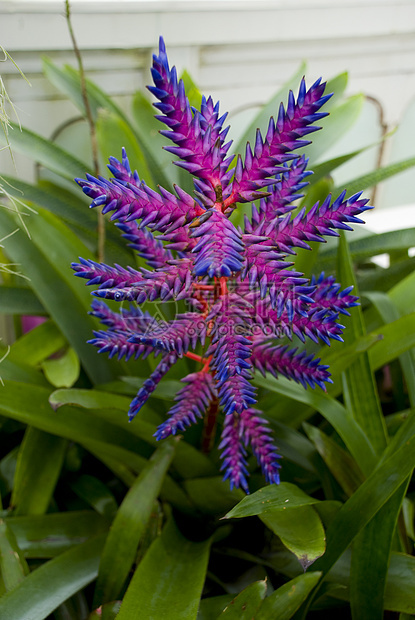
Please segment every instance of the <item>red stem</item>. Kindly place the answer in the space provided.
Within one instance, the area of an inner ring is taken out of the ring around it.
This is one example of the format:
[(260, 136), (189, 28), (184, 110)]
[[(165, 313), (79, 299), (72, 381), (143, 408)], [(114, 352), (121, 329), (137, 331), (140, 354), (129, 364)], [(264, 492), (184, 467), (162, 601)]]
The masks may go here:
[(216, 431), (218, 413), (219, 409), (219, 403), (216, 398), (211, 404), (204, 418), (204, 425), (201, 450), (205, 454), (209, 453), (213, 447)]

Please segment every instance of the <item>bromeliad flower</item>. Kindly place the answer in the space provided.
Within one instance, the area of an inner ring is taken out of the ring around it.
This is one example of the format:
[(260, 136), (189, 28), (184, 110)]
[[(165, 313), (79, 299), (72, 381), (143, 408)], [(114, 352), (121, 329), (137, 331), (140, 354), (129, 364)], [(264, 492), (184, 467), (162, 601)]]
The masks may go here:
[[(319, 110), (329, 98), (320, 79), (308, 89), (303, 78), (297, 100), (291, 91), (286, 108), (281, 104), (276, 122), (271, 118), (265, 138), (258, 129), (253, 150), (248, 143), (244, 157), (238, 156), (234, 166), (226, 138), (229, 128), (223, 126), (226, 115), (219, 116), (219, 105), (203, 97), (200, 109), (191, 108), (182, 81), (177, 79), (175, 68), (170, 69), (162, 38), (158, 55), (154, 57), (152, 72), (154, 86), (148, 87), (157, 100), (158, 117), (168, 128), (160, 132), (174, 144), (166, 149), (179, 158), (174, 163), (193, 175), (195, 191), (193, 197), (176, 186), (173, 193), (164, 188), (152, 189), (131, 170), (124, 149), (121, 162), (110, 157), (111, 179), (88, 177), (76, 180), (92, 201), (91, 207), (101, 207), (103, 213), (111, 213), (123, 236), (147, 263), (150, 269), (112, 266), (82, 259), (72, 265), (76, 274), (97, 287), (95, 297), (135, 303), (116, 314), (103, 301), (95, 300), (91, 312), (107, 327), (90, 341), (100, 352), (126, 359), (160, 355), (160, 362), (132, 402), (128, 417), (133, 419), (171, 367), (184, 355), (195, 361), (195, 370), (186, 377), (165, 422), (156, 431), (157, 440), (182, 431), (204, 415), (213, 420), (221, 408), (225, 415), (221, 444), (224, 475), (232, 487), (241, 487), (248, 492), (246, 449), (250, 445), (268, 483), (279, 483), (279, 458), (266, 420), (254, 406), (258, 397), (251, 381), (254, 370), (285, 376), (307, 386), (324, 388), (331, 376), (319, 359), (279, 342), (294, 337), (330, 344), (331, 339), (341, 340), (343, 327), (337, 320), (357, 303), (349, 288), (342, 290), (331, 276), (308, 280), (286, 259), (298, 248), (309, 248), (308, 242), (323, 241), (325, 236), (338, 235), (336, 229), (352, 230), (348, 224), (362, 221), (356, 216), (369, 208), (359, 194), (346, 198), (345, 193), (292, 215), (308, 175), (306, 158), (292, 153), (309, 143), (306, 136), (320, 128), (314, 124), (327, 115)], [(169, 321), (161, 321), (140, 310), (139, 305), (147, 301), (164, 301), (186, 299), (189, 309)], [(233, 224), (231, 217), (238, 204), (252, 202), (252, 218), (245, 217), (243, 230)]]

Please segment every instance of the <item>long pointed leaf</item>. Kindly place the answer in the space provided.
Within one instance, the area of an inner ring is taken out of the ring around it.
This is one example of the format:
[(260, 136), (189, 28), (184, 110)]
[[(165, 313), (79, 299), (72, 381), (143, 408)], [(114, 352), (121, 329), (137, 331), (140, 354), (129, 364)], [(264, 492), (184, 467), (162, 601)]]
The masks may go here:
[(313, 567), (326, 573), (359, 533), (398, 489), (415, 467), (415, 433), (379, 466), (357, 490), (339, 511), (327, 530), (327, 549), (325, 555), (317, 561)]
[(116, 115), (106, 110), (101, 110), (97, 122), (97, 138), (101, 154), (105, 160), (114, 155), (120, 159), (122, 147), (126, 149), (132, 170), (136, 169), (141, 179), (145, 179), (149, 183), (154, 182), (152, 173), (145, 156), (133, 132), (127, 123)]
[[(22, 153), (61, 176), (72, 181), (76, 177), (82, 177), (88, 169), (88, 165), (72, 156), (67, 152), (50, 141), (33, 132), (23, 128), (11, 122), (9, 127), (13, 130), (10, 136), (10, 142), (12, 149)], [(5, 144), (3, 133), (0, 131), (0, 145), (4, 146)]]
[(359, 191), (361, 191), (374, 186), (381, 182), (414, 166), (415, 166), (415, 158), (413, 157), (402, 161), (388, 165), (388, 166), (378, 168), (372, 172), (344, 183), (341, 188), (335, 188), (334, 193), (340, 193), (344, 187), (347, 187), (347, 193), (349, 196)]
[(358, 487), (364, 481), (364, 477), (360, 469), (350, 454), (346, 451), (336, 442), (316, 427), (305, 423), (303, 426), (310, 439), (314, 442), (318, 451), (332, 474), (348, 496), (351, 496)]
[(20, 549), (26, 558), (52, 558), (73, 547), (83, 543), (99, 534), (106, 532), (109, 526), (109, 521), (92, 511), (68, 511), (57, 513), (50, 513), (45, 515), (12, 517), (7, 517), (7, 524), (15, 536)]
[[(104, 382), (112, 378), (111, 367), (115, 369), (115, 364), (96, 354), (95, 349), (86, 343), (97, 323), (87, 314), (89, 303), (89, 293), (76, 280), (71, 273), (70, 262), (79, 256), (78, 250), (88, 258), (91, 254), (73, 235), (68, 229), (53, 216), (45, 212), (39, 212), (29, 223), (32, 233), (32, 240), (22, 231), (7, 240), (6, 251), (13, 261), (21, 264), (25, 274), (29, 277), (31, 286), (45, 308), (49, 312), (78, 354), (92, 379), (97, 382)], [(5, 235), (15, 229), (16, 225), (11, 216), (0, 210), (0, 234)]]
[(112, 601), (119, 598), (122, 587), (134, 562), (138, 545), (143, 534), (153, 508), (154, 502), (159, 494), (164, 477), (171, 463), (177, 441), (164, 442), (153, 455), (149, 462), (127, 494), (120, 507), (113, 523), (103, 551), (94, 598), (94, 606)]
[[(389, 323), (399, 319), (400, 318), (400, 314), (396, 306), (390, 297), (390, 296), (380, 292), (375, 291), (366, 293), (365, 296), (373, 303), (384, 322)], [(407, 351), (400, 356), (399, 359), (402, 371), (406, 384), (408, 390), (408, 394), (411, 406), (415, 408), (415, 362), (411, 353)]]
[(156, 539), (137, 568), (123, 601), (117, 620), (149, 620), (159, 618), (169, 618), (169, 620), (196, 620), (198, 608), (206, 573), (210, 544), (210, 540), (202, 542), (192, 542), (186, 539), (179, 531), (173, 520), (169, 521), (165, 527), (160, 538)]
[(42, 305), (32, 290), (28, 288), (9, 286), (0, 286), (0, 313), (20, 315), (42, 315), (45, 311)]
[[(370, 367), (369, 358), (367, 352), (363, 352), (344, 373), (347, 390), (347, 399), (346, 403), (359, 425), (363, 428), (377, 455), (381, 453), (386, 446), (386, 427), (384, 421), (373, 374)], [(342, 235), (339, 242), (338, 276), (340, 281), (347, 286), (353, 285), (355, 294), (358, 294), (346, 238)], [(347, 329), (345, 335), (346, 341), (351, 342), (364, 337), (366, 333), (361, 307), (358, 306), (352, 310), (350, 318), (344, 320)]]
[[(368, 234), (356, 239), (351, 239), (349, 245), (349, 250), (353, 260), (363, 260), (383, 253), (387, 253), (392, 251), (406, 249), (415, 246), (415, 229), (404, 229), (378, 234)], [(326, 270), (333, 267), (337, 254), (337, 247), (332, 246), (320, 249), (317, 265), (318, 270)]]
[(106, 485), (99, 479), (93, 476), (86, 474), (81, 474), (71, 485), (71, 489), (82, 499), (89, 504), (100, 514), (112, 520), (118, 508), (117, 503), (113, 495)]
[(266, 581), (258, 581), (251, 584), (247, 587), (235, 597), (217, 618), (217, 620), (252, 620), (255, 616), (265, 597), (267, 589), (267, 585)]
[(382, 620), (384, 616), (384, 600), (391, 547), (398, 517), (408, 485), (408, 478), (379, 511), (364, 529), (358, 535), (353, 543), (350, 576), (350, 596), (353, 620), (364, 620), (368, 618)]
[(19, 451), (12, 495), (11, 504), (14, 508), (14, 515), (40, 515), (46, 512), (50, 504), (61, 469), (67, 445), (65, 440), (31, 427), (28, 427)]
[(28, 364), (36, 366), (46, 359), (50, 356), (55, 354), (67, 344), (67, 342), (58, 328), (51, 320), (42, 323), (22, 336), (12, 344), (10, 351), (10, 359), (14, 361)]
[(301, 386), (295, 385), (281, 377), (277, 380), (272, 377), (267, 376), (266, 379), (259, 377), (255, 377), (255, 384), (277, 393), (290, 397), (319, 411), (335, 429), (341, 437), (352, 455), (364, 473), (367, 473), (371, 471), (375, 462), (375, 455), (371, 444), (361, 428), (354, 419), (350, 412), (340, 403), (324, 392), (305, 390)]
[(264, 601), (257, 615), (256, 620), (289, 620), (299, 608), (302, 603), (306, 600), (310, 593), (316, 586), (321, 576), (321, 572), (311, 572), (299, 576), (293, 579), (279, 588), (270, 596)]
[(31, 573), (16, 587), (0, 599), (0, 616), (9, 620), (43, 620), (64, 601), (91, 582), (97, 575), (99, 559), (105, 537), (99, 536), (63, 553), (59, 556), (49, 561)]
[(30, 572), (26, 561), (18, 545), (14, 534), (5, 521), (0, 518), (0, 572), (6, 591), (12, 590), (20, 583), (24, 580), (25, 576)]

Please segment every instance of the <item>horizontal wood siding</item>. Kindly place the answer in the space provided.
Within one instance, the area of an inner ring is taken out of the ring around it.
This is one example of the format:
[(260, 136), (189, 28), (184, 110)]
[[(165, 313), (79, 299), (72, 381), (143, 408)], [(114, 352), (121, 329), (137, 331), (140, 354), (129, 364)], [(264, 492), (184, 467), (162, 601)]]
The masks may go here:
[[(350, 75), (348, 94), (362, 92), (377, 99), (382, 106), (387, 124), (391, 127), (398, 122), (415, 94), (415, 2), (411, 0), (279, 0), (269, 1), (257, 0), (163, 1), (133, 2), (108, 0), (72, 1), (73, 24), (88, 75), (128, 109), (132, 94), (150, 81), (149, 66), (152, 52), (156, 49), (159, 34), (163, 34), (169, 49), (169, 57), (179, 70), (188, 69), (202, 90), (221, 102), (221, 110), (236, 111), (265, 102), (298, 68), (303, 60), (307, 61), (307, 82), (311, 84), (317, 77), (329, 78), (347, 69)], [(0, 42), (11, 54), (32, 83), (30, 89), (9, 62), (0, 66), (6, 87), (17, 107), (23, 124), (48, 138), (78, 112), (44, 78), (41, 71), (41, 57), (45, 54), (58, 64), (76, 64), (64, 16), (64, 1), (34, 2), (0, 1)], [(5, 153), (0, 153), (1, 170), (11, 173), (11, 165)], [(23, 159), (16, 155), (20, 173), (32, 175)]]

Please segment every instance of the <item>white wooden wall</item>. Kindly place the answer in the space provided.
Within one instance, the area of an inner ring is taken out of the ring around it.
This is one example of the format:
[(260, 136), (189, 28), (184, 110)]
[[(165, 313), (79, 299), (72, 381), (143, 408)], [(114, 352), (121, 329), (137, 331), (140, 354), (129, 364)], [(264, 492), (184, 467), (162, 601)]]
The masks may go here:
[[(160, 33), (165, 37), (171, 63), (180, 69), (187, 68), (203, 91), (221, 102), (221, 111), (234, 110), (265, 102), (285, 80), (291, 76), (303, 60), (307, 61), (307, 82), (311, 84), (317, 77), (329, 78), (346, 69), (350, 73), (349, 94), (361, 92), (376, 98), (383, 107), (387, 124), (391, 127), (399, 121), (415, 95), (415, 2), (411, 0), (163, 0), (142, 1), (108, 0), (71, 0), (73, 25), (88, 75), (127, 108), (132, 93), (149, 82), (149, 67)], [(76, 64), (64, 15), (64, 0), (32, 1), (0, 0), (0, 43), (13, 57), (32, 83), (30, 89), (10, 63), (0, 65), (0, 71), (9, 94), (18, 108), (22, 124), (49, 138), (63, 122), (78, 114), (72, 104), (64, 100), (44, 78), (41, 72), (41, 56), (48, 55), (55, 62)], [(28, 162), (16, 153), (18, 172), (28, 178), (32, 173)], [(11, 165), (3, 153), (0, 158), (0, 171), (11, 173)]]

